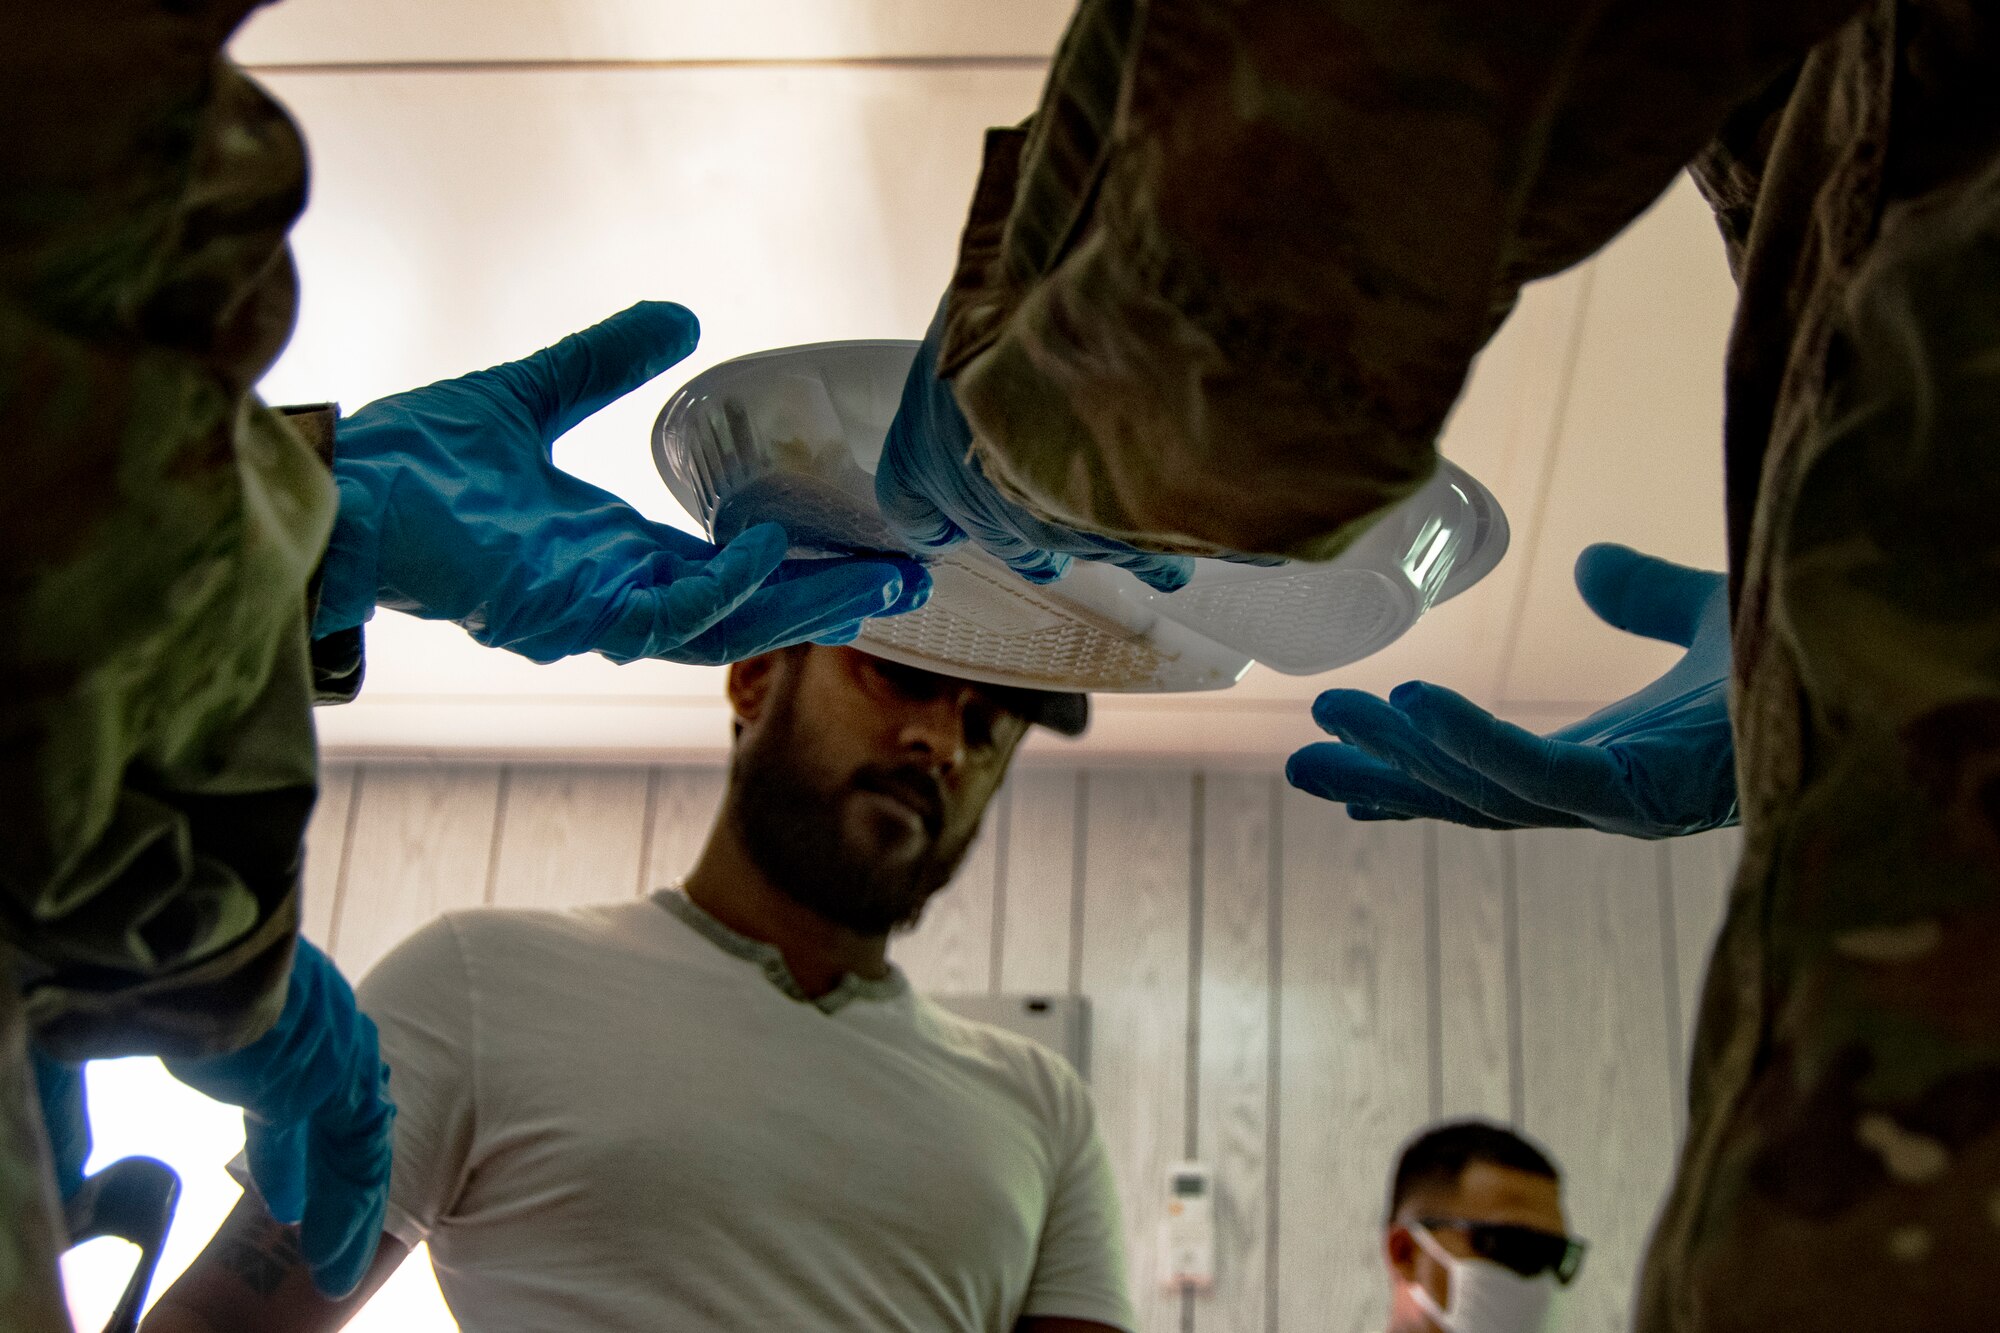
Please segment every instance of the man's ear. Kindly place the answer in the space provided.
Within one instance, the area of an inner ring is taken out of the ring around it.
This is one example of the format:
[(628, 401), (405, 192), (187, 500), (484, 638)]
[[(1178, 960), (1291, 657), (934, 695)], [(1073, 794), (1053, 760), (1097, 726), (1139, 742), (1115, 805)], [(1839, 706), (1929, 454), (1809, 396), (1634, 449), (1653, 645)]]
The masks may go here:
[(733, 663), (727, 668), (726, 691), (735, 719), (743, 726), (754, 725), (765, 713), (773, 696), (784, 653), (780, 651), (763, 654)]
[(1386, 1231), (1384, 1237), (1384, 1258), (1392, 1273), (1402, 1280), (1408, 1282), (1417, 1280), (1416, 1267), (1419, 1248), (1409, 1229), (1402, 1224), (1392, 1224)]

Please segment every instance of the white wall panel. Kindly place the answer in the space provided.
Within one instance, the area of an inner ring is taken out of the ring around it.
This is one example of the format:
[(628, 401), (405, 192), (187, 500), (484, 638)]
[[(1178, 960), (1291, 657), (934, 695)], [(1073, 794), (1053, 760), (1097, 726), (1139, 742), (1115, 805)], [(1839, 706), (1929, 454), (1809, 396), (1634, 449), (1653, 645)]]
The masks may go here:
[(325, 949), (332, 933), (347, 845), (356, 767), (350, 764), (328, 763), (321, 768), (319, 794), (306, 835), (300, 931), (308, 939)]
[(1142, 1329), (1167, 1329), (1180, 1318), (1182, 1298), (1161, 1288), (1157, 1236), (1164, 1212), (1166, 1170), (1184, 1155), (1188, 1078), (1189, 939), (1192, 789), (1188, 773), (1097, 773), (1087, 775), (1087, 834), (1080, 956), (1081, 989), (1091, 999), (1091, 1080), (1123, 1204), (1129, 1277)]
[(643, 883), (646, 892), (676, 883), (693, 868), (722, 805), (727, 776), (723, 769), (677, 767), (662, 769), (654, 786), (647, 865)]
[(381, 955), (420, 926), (444, 912), (486, 902), (502, 773), (493, 767), (441, 765), (382, 765), (365, 768), (357, 780), (353, 798), (356, 803), (345, 881), (329, 945), (344, 974), (359, 979)]
[(1741, 828), (1732, 828), (1675, 840), (1671, 845), (1674, 936), (1680, 1018), (1683, 1026), (1682, 1052), (1692, 1051), (1692, 1034), (1698, 1014), (1702, 990), (1717, 934), (1721, 928), (1743, 843)]
[(1553, 830), (1512, 834), (1516, 852), (1526, 1128), (1552, 1150), (1565, 1174), (1565, 1204), (1573, 1229), (1592, 1245), (1584, 1271), (1566, 1295), (1556, 1333), (1590, 1333), (1626, 1327), (1639, 1258), (1670, 1174), (1675, 1148), (1674, 1079), (1660, 923), (1661, 862), (1654, 843)]
[(1040, 57), (1050, 53), (1075, 4), (1070, 0), (754, 0), (709, 3), (702, 0), (288, 0), (259, 12), (232, 45), (235, 57), (250, 64), (548, 61), (843, 60), (1018, 56)]
[(1272, 971), (1277, 945), (1272, 897), (1278, 792), (1275, 778), (1209, 775), (1202, 780), (1199, 944), (1198, 1077), (1195, 1155), (1214, 1167), (1217, 1249), (1215, 1291), (1193, 1301), (1194, 1327), (1202, 1333), (1265, 1333), (1272, 1264), (1269, 1182), (1277, 1167), (1272, 1149)]
[(1505, 1123), (1520, 1119), (1517, 1075), (1519, 989), (1513, 947), (1513, 844), (1509, 839), (1441, 823), (1432, 827), (1436, 903), (1438, 1006), (1436, 1018), (1438, 1101), (1435, 1111), (1439, 1117), (1479, 1116)]
[(1021, 770), (1009, 779), (1010, 806), (1002, 907), (999, 988), (1007, 992), (1067, 993), (1072, 987), (1074, 947), (1072, 923), (1077, 905), (1079, 778), (1074, 770)]
[(1385, 1324), (1387, 1285), (1381, 1258), (1381, 1226), (1386, 1183), (1397, 1146), (1429, 1119), (1430, 1033), (1423, 828), (1417, 824), (1353, 822), (1337, 807), (1288, 789), (1283, 804), (1283, 931), (1281, 1049), (1278, 1312), (1280, 1328), (1373, 1333)]
[(650, 791), (650, 772), (647, 768), (535, 765), (508, 768), (503, 822), (497, 842), (491, 901), (497, 906), (555, 908), (606, 901), (634, 894), (640, 886)]
[(951, 883), (932, 898), (915, 930), (893, 941), (891, 956), (921, 991), (942, 994), (977, 994), (992, 988), (996, 893), (999, 847), (1005, 829), (1007, 792), (1001, 791), (990, 806), (979, 833)]

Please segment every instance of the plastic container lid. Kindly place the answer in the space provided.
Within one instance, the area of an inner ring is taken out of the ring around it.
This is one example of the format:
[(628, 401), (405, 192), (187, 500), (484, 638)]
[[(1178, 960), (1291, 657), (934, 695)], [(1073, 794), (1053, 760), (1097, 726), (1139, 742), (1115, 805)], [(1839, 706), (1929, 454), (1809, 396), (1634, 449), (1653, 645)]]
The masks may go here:
[[(1508, 546), (1508, 524), (1495, 497), (1463, 470), (1443, 459), (1431, 481), (1386, 514), (1333, 562), (1257, 567), (1200, 558), (1186, 588), (1161, 594), (1120, 568), (1079, 559), (1057, 583), (1034, 586), (970, 542), (929, 560), (936, 591), (919, 612), (867, 622), (856, 645), (885, 658), (962, 677), (1043, 689), (1127, 692), (1187, 691), (1228, 687), (1256, 661), (1288, 674), (1315, 674), (1360, 660), (1399, 638), (1432, 606), (1460, 593), (1493, 569)], [(906, 341), (859, 341), (803, 345), (739, 357), (700, 374), (669, 398), (656, 423), (652, 443), (655, 462), (670, 491), (718, 544), (765, 520), (786, 526), (794, 558), (831, 557), (871, 551), (911, 552), (884, 525), (874, 498), (874, 469), (918, 344)]]

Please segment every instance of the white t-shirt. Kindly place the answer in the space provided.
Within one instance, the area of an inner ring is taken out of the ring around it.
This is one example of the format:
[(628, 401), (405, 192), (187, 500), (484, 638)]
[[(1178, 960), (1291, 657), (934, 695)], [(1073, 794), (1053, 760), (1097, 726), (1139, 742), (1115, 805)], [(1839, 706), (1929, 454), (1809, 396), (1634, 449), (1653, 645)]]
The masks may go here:
[(804, 1001), (775, 949), (732, 933), (677, 894), (561, 913), (482, 910), (452, 914), (428, 925), (383, 959), (357, 990), (378, 1027), (398, 1110), (388, 1231), (410, 1245), (427, 1239), (443, 1294), (467, 1330), (978, 1330), (1005, 1333), (1024, 1315), (1066, 1316), (1132, 1329), (1115, 1189), (1087, 1090), (1065, 1061), (1023, 1038), (952, 1015), (913, 993), (900, 973), (872, 982), (850, 976), (819, 1002)]

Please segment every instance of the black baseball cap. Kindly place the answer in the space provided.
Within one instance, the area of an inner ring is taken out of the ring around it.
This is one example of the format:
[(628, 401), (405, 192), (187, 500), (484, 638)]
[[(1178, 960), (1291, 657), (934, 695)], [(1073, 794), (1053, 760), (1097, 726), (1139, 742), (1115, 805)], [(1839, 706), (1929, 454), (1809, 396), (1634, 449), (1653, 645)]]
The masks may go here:
[(1084, 693), (1047, 691), (1018, 687), (983, 685), (984, 689), (1004, 707), (1029, 721), (1070, 738), (1082, 735), (1089, 724), (1089, 697)]
[(1089, 699), (1085, 693), (1054, 691), (986, 682), (948, 672), (899, 662), (867, 647), (848, 645), (850, 649), (873, 659), (891, 676), (906, 672), (936, 679), (956, 680), (973, 685), (999, 706), (1034, 725), (1040, 725), (1066, 737), (1077, 737), (1087, 729), (1089, 718)]

